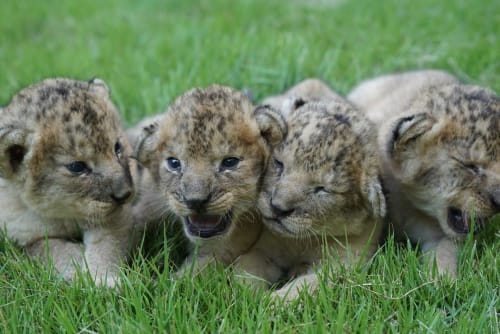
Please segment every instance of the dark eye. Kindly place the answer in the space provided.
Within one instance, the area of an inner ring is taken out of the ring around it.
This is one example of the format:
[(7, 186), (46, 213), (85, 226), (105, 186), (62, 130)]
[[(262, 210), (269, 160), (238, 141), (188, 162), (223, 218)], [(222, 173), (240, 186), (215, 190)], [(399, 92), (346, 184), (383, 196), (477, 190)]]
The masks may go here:
[(81, 161), (75, 161), (65, 165), (65, 168), (73, 174), (78, 175), (85, 173), (87, 173), (91, 170), (90, 169), (85, 162)]
[(122, 151), (122, 146), (120, 142), (118, 140), (115, 144), (114, 149), (116, 155), (119, 156), (121, 155)]
[(463, 162), (465, 161), (458, 158), (452, 157), (453, 161), (454, 160), (465, 168), (469, 170), (471, 172), (475, 174), (480, 174), (481, 172), (481, 171), (480, 167), (473, 163), (467, 162)]
[(227, 157), (229, 158), (224, 158), (221, 163), (221, 170), (233, 169), (233, 168), (237, 167), (240, 161), (240, 159), (235, 157)]
[(283, 163), (277, 159), (275, 157), (274, 162), (274, 164), (277, 172), (279, 176), (280, 175), (281, 175), (283, 171), (284, 167)]
[(179, 159), (172, 157), (170, 157), (166, 159), (166, 166), (168, 170), (175, 172), (180, 170), (181, 168), (181, 163)]

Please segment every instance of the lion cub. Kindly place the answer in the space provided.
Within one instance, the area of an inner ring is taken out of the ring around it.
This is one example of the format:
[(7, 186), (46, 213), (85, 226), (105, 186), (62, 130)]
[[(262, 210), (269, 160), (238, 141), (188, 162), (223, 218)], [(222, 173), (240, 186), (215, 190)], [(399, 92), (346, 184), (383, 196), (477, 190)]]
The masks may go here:
[[(363, 95), (350, 93), (351, 101), (358, 105), (364, 105), (368, 117), (386, 108), (393, 111), (379, 121), (379, 147), (384, 163), (384, 179), (389, 192), (388, 199), (390, 217), (396, 237), (408, 237), (411, 241), (420, 243), (421, 249), (435, 259), (438, 272), (457, 277), (457, 242), (472, 230), (472, 221), (478, 227), (486, 223), (488, 218), (500, 212), (500, 99), (493, 91), (476, 86), (458, 84), (456, 79), (442, 72), (424, 71), (386, 76), (369, 80), (358, 87), (353, 91), (365, 91), (367, 96), (381, 94), (376, 99), (390, 104), (378, 103), (372, 108), (364, 99)], [(391, 91), (394, 86), (400, 87), (395, 91)], [(404, 92), (397, 97), (396, 92)]]
[(123, 209), (135, 193), (128, 163), (129, 146), (125, 137), (118, 114), (110, 99), (106, 85), (99, 79), (84, 82), (67, 79), (48, 79), (22, 90), (13, 97), (9, 105), (0, 109), (0, 221), (8, 237), (32, 255), (53, 263), (56, 269), (68, 280), (75, 275), (75, 264), (95, 277), (96, 283), (112, 286), (116, 283), (117, 264), (124, 258), (128, 245), (129, 226)]
[(270, 147), (280, 140), (285, 130), (284, 121), (279, 113), (268, 107), (254, 108), (250, 100), (242, 93), (228, 87), (213, 85), (207, 88), (197, 88), (189, 91), (177, 98), (160, 119), (143, 128), (143, 134), (137, 139), (136, 156), (149, 170), (160, 194), (164, 199), (164, 206), (182, 221), (186, 236), (197, 250), (197, 254), (193, 251), (180, 269), (179, 274), (191, 270), (198, 272), (216, 260), (226, 266), (233, 262), (235, 258), (250, 248), (258, 237), (262, 228), (260, 216), (255, 208), (262, 181), (262, 177), (270, 155)]
[[(377, 247), (383, 226), (382, 218), (385, 214), (385, 200), (379, 178), (379, 163), (375, 142), (375, 130), (367, 119), (343, 99), (328, 99), (308, 102), (305, 95), (287, 104), (290, 110), (283, 110), (288, 127), (288, 132), (281, 142), (274, 146), (273, 157), (265, 177), (263, 189), (259, 197), (258, 207), (262, 214), (265, 228), (259, 240), (249, 252), (241, 256), (237, 262), (237, 269), (242, 275), (243, 280), (254, 285), (267, 287), (281, 279), (294, 279), (277, 291), (273, 295), (292, 299), (297, 297), (300, 289), (306, 287), (312, 292), (318, 285), (317, 272), (333, 257), (347, 264), (371, 257)], [(330, 89), (324, 84), (323, 89)]]

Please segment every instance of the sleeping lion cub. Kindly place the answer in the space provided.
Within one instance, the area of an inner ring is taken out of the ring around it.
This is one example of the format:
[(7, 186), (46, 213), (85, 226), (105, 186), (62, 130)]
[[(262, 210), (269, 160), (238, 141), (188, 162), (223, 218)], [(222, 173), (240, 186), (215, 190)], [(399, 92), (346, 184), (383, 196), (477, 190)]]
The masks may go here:
[[(402, 238), (408, 237), (411, 241), (420, 243), (422, 251), (430, 255), (436, 262), (438, 272), (457, 277), (457, 242), (463, 239), (472, 229), (473, 221), (476, 228), (488, 222), (490, 217), (500, 212), (500, 99), (493, 91), (476, 86), (459, 84), (455, 78), (441, 71), (419, 71), (385, 76), (366, 81), (356, 88), (349, 96), (353, 103), (363, 106), (369, 118), (379, 119), (379, 147), (384, 163), (384, 181), (388, 191), (389, 216), (396, 236)], [(371, 99), (379, 101), (373, 105), (363, 99)], [(388, 113), (384, 116), (379, 111)]]
[[(257, 287), (262, 286), (266, 287), (284, 278), (292, 280), (273, 294), (291, 299), (296, 298), (300, 289), (307, 287), (311, 292), (318, 287), (318, 271), (333, 257), (347, 264), (370, 258), (376, 249), (383, 226), (382, 218), (385, 214), (385, 200), (379, 178), (379, 164), (375, 142), (375, 132), (371, 124), (363, 115), (342, 99), (329, 99), (308, 102), (305, 95), (285, 104), (290, 110), (283, 110), (288, 127), (288, 132), (281, 142), (274, 146), (273, 157), (264, 179), (264, 185), (259, 198), (258, 207), (262, 214), (265, 228), (259, 240), (249, 252), (239, 257), (236, 268), (244, 281)], [(323, 83), (323, 90), (330, 90)]]

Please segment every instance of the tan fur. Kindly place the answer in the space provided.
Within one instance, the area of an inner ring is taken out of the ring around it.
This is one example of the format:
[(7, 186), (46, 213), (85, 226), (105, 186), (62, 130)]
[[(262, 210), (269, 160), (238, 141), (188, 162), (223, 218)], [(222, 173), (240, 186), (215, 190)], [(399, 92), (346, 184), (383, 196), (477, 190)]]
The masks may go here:
[(129, 142), (132, 147), (134, 147), (137, 145), (137, 141), (141, 136), (144, 131), (149, 127), (157, 125), (158, 121), (160, 121), (163, 116), (162, 114), (157, 114), (145, 118), (143, 119), (137, 124), (132, 127), (127, 129), (126, 132), (127, 137)]
[[(419, 242), (423, 251), (429, 254), (436, 261), (438, 272), (457, 277), (457, 244), (471, 229), (471, 216), (475, 217), (476, 226), (488, 223), (488, 218), (500, 211), (500, 100), (494, 92), (477, 86), (454, 84), (435, 86), (438, 79), (428, 72), (386, 76), (382, 80), (374, 79), (371, 86), (374, 97), (379, 91), (384, 93), (376, 100), (389, 101), (391, 105), (376, 104), (375, 108), (368, 107), (365, 111), (369, 114), (385, 108), (394, 110), (394, 116), (379, 122), (379, 148), (384, 161), (384, 179), (389, 192), (389, 212), (396, 236), (401, 237), (407, 236), (414, 242)], [(386, 94), (392, 95), (390, 87), (399, 86), (399, 91), (414, 92), (389, 99), (384, 98)]]
[(8, 237), (32, 254), (46, 262), (52, 261), (56, 268), (66, 279), (72, 279), (77, 268), (88, 271), (96, 279), (96, 283), (112, 286), (116, 283), (118, 265), (124, 258), (129, 244), (130, 228), (127, 204), (134, 195), (134, 187), (130, 171), (128, 157), (131, 151), (122, 129), (118, 113), (110, 100), (106, 85), (99, 79), (84, 82), (67, 79), (49, 79), (24, 89), (14, 96), (10, 104), (0, 110), (0, 220)]
[(269, 105), (276, 109), (283, 111), (290, 108), (286, 105), (292, 103), (290, 102), (299, 98), (309, 101), (330, 100), (330, 99), (337, 100), (339, 99), (343, 100), (343, 98), (335, 92), (325, 83), (319, 79), (315, 78), (309, 78), (300, 82), (282, 94), (269, 97), (263, 100), (261, 104), (265, 105)]
[(261, 219), (255, 207), (261, 181), (270, 153), (270, 144), (280, 140), (284, 130), (284, 122), (278, 113), (269, 108), (255, 108), (244, 94), (228, 87), (214, 85), (207, 88), (191, 90), (177, 98), (158, 122), (144, 128), (136, 147), (136, 156), (149, 169), (160, 195), (163, 199), (162, 210), (168, 210), (183, 223), (185, 233), (196, 249), (180, 268), (180, 273), (192, 270), (196, 272), (217, 261), (226, 266), (233, 262), (235, 258), (251, 247), (261, 231)]
[(383, 122), (393, 115), (398, 115), (401, 111), (401, 100), (408, 104), (415, 97), (418, 91), (433, 86), (437, 86), (447, 84), (458, 83), (457, 79), (448, 73), (440, 70), (424, 70), (402, 73), (395, 75), (385, 75), (372, 79), (367, 80), (358, 85), (348, 94), (347, 99), (362, 110), (369, 110), (367, 116), (373, 121), (377, 123)]
[[(274, 163), (270, 163), (259, 199), (258, 208), (262, 213), (266, 227), (256, 245), (237, 260), (237, 268), (243, 280), (259, 287), (267, 287), (283, 278), (292, 280), (273, 294), (290, 299), (297, 298), (300, 289), (307, 287), (310, 292), (318, 287), (318, 274), (325, 263), (333, 260), (351, 264), (361, 259), (366, 260), (372, 256), (378, 243), (382, 228), (382, 218), (385, 214), (385, 200), (379, 178), (379, 162), (374, 139), (376, 134), (372, 124), (349, 104), (341, 99), (327, 99), (291, 105), (297, 106), (286, 112), (287, 117), (288, 133), (282, 142), (273, 151)], [(307, 101), (307, 95), (297, 97)]]

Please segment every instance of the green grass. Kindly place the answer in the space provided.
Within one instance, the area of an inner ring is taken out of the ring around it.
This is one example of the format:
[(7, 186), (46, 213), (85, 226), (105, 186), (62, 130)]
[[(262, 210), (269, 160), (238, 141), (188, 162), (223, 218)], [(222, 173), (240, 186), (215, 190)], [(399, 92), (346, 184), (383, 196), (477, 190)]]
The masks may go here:
[[(0, 12), (0, 104), (5, 104), (18, 89), (46, 77), (64, 76), (85, 79), (97, 76), (109, 83), (113, 98), (129, 126), (146, 115), (163, 111), (174, 97), (194, 86), (204, 86), (214, 82), (252, 90), (257, 99), (275, 93), (304, 78), (314, 76), (322, 78), (342, 93), (346, 93), (361, 79), (388, 72), (421, 68), (440, 68), (450, 71), (466, 82), (480, 84), (499, 91), (500, 85), (500, 2), (459, 0), (433, 1), (314, 0), (174, 1), (91, 0), (79, 1), (31, 1), (3, 0)], [(330, 282), (315, 297), (303, 296), (301, 302), (286, 306), (271, 303), (266, 293), (253, 294), (243, 287), (231, 283), (227, 273), (220, 271), (193, 280), (172, 278), (173, 262), (177, 262), (175, 240), (160, 236), (149, 250), (138, 254), (123, 274), (125, 282), (122, 291), (97, 289), (84, 277), (70, 285), (60, 280), (57, 274), (28, 259), (8, 242), (0, 242), (0, 333), (64, 332), (98, 333), (175, 332), (350, 332), (499, 333), (500, 237), (498, 220), (476, 243), (469, 241), (462, 253), (459, 278), (456, 282), (440, 281), (434, 284), (421, 265), (416, 251), (389, 243), (378, 254), (369, 270), (330, 272)]]

